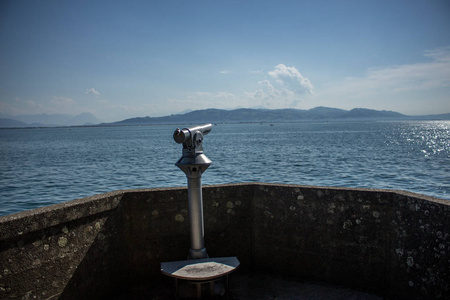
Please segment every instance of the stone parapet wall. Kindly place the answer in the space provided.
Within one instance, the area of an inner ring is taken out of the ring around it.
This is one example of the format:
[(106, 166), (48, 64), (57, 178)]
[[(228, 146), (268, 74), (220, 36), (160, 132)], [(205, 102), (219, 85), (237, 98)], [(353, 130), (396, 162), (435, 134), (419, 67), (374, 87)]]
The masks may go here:
[[(101, 293), (109, 287), (117, 277), (117, 266), (115, 259), (119, 254), (113, 250), (117, 248), (118, 239), (111, 238), (117, 230), (115, 222), (117, 209), (123, 196), (121, 192), (115, 192), (23, 212), (0, 218), (0, 299), (55, 299), (65, 291), (75, 287), (72, 283), (77, 280), (76, 274), (84, 273), (83, 278), (83, 285), (79, 286), (79, 299), (88, 294), (95, 296), (97, 289)], [(97, 285), (96, 290), (84, 289), (84, 285)], [(102, 281), (95, 277), (102, 274)], [(86, 262), (91, 262), (90, 267), (86, 267)]]
[[(255, 183), (209, 186), (203, 188), (205, 230), (205, 245), (210, 257), (237, 256), (244, 270), (258, 272), (262, 270), (303, 279), (338, 284), (371, 292), (393, 299), (421, 299), (448, 298), (450, 294), (450, 202), (420, 195), (399, 191), (335, 188)], [(0, 299), (28, 298), (47, 299), (93, 299), (107, 296), (134, 284), (156, 284), (161, 278), (159, 267), (161, 262), (186, 259), (189, 249), (189, 229), (187, 192), (185, 188), (130, 190), (113, 192), (28, 211), (0, 218)]]
[(298, 277), (339, 284), (372, 292), (393, 299), (450, 299), (450, 202), (405, 192), (398, 191), (274, 185), (260, 185), (255, 188), (254, 210), (255, 266), (264, 266), (272, 271)]

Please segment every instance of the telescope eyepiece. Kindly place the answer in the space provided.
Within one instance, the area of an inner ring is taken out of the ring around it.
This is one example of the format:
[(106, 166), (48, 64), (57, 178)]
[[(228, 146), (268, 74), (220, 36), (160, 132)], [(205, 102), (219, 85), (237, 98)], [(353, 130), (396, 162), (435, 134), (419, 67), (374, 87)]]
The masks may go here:
[(185, 142), (187, 138), (186, 137), (186, 133), (181, 130), (178, 128), (177, 128), (174, 133), (173, 136), (174, 140), (178, 143), (183, 143)]

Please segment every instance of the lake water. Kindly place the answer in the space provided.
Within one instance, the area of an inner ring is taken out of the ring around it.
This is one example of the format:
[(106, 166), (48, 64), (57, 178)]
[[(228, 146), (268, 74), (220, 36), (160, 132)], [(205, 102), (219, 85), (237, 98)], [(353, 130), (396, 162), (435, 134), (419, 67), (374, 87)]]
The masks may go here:
[[(450, 121), (429, 121), (419, 122), (405, 121), (401, 122), (332, 122), (312, 123), (238, 124), (216, 125), (205, 139), (204, 146), (205, 154), (214, 162), (202, 177), (203, 185), (242, 182), (266, 182), (329, 186), (400, 189), (450, 200)], [(181, 155), (182, 146), (173, 142), (172, 135), (177, 126), (163, 126), (49, 128), (23, 129), (0, 129), (0, 215), (4, 215), (114, 190), (124, 189), (186, 186), (185, 174), (174, 165)]]

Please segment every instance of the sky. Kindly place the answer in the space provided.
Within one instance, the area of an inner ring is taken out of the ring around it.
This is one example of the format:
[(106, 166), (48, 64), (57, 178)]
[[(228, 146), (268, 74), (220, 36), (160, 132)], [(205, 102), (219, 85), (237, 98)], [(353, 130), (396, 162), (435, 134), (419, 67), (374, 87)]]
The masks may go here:
[(106, 122), (146, 116), (155, 117), (208, 108), (230, 109), (241, 108), (285, 108), (308, 109), (321, 106), (345, 109), (360, 108), (397, 111), (409, 115), (450, 113), (450, 0), (299, 1), (190, 1), (128, 1), (2, 0), (0, 4), (0, 114), (6, 115), (54, 113), (75, 114), (89, 112)]

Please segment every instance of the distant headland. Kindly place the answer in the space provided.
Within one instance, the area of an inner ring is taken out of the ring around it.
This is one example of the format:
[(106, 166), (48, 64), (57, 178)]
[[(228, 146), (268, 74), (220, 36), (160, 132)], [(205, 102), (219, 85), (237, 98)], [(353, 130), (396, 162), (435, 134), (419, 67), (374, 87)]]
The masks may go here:
[(137, 117), (109, 123), (103, 123), (92, 114), (86, 113), (75, 116), (67, 115), (50, 115), (46, 114), (36, 115), (25, 115), (14, 117), (11, 116), (0, 118), (0, 128), (46, 127), (65, 126), (122, 126), (145, 125), (170, 124), (225, 123), (288, 122), (331, 121), (365, 121), (388, 120), (450, 120), (450, 113), (443, 114), (410, 116), (392, 111), (367, 109), (365, 108), (356, 108), (349, 110), (325, 107), (321, 106), (306, 110), (296, 109), (260, 109), (242, 108), (230, 110), (220, 109), (210, 109), (196, 110), (184, 113), (158, 117)]
[(140, 117), (127, 119), (117, 122), (99, 124), (102, 125), (138, 125), (161, 124), (180, 124), (203, 123), (243, 123), (266, 122), (288, 122), (327, 121), (378, 120), (450, 120), (450, 113), (435, 115), (409, 116), (394, 111), (376, 110), (361, 108), (355, 108), (351, 110), (347, 110), (325, 107), (316, 107), (308, 110), (292, 109), (251, 109), (243, 108), (231, 110), (213, 109), (196, 110), (182, 114), (174, 114), (169, 116), (157, 117)]

